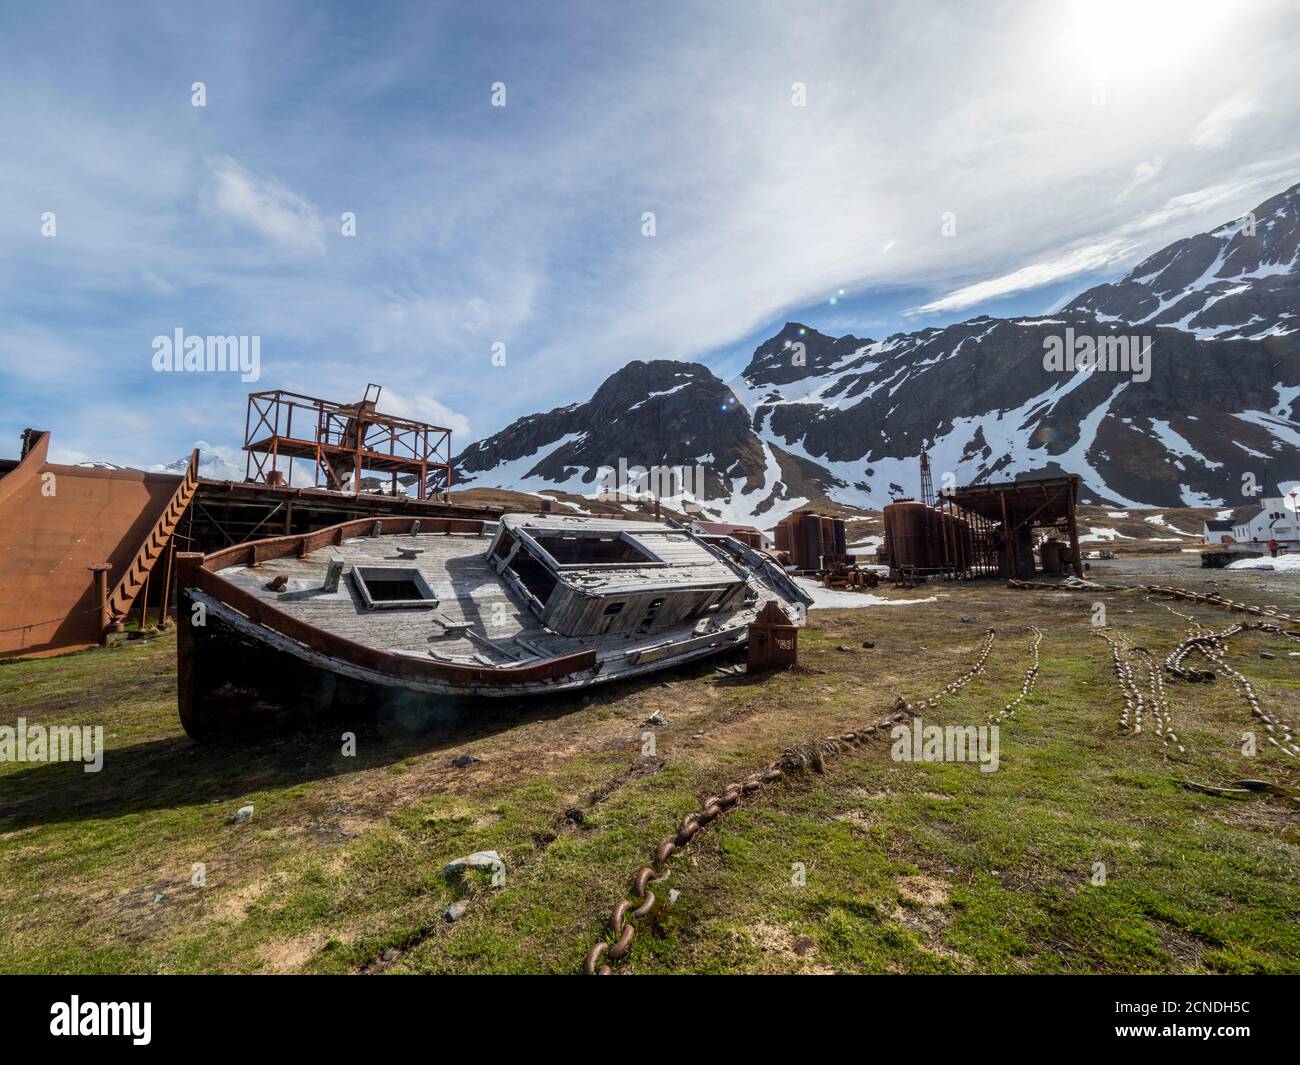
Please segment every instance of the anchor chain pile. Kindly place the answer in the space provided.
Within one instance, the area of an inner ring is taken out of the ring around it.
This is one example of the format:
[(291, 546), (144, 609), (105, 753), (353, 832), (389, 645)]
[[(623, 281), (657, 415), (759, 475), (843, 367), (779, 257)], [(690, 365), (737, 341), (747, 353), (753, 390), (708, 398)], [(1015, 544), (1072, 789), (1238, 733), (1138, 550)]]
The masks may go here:
[[(1248, 678), (1232, 667), (1227, 658), (1227, 640), (1241, 632), (1260, 631), (1292, 640), (1300, 639), (1300, 634), (1291, 633), (1277, 625), (1264, 622), (1244, 622), (1219, 632), (1207, 631), (1197, 619), (1162, 602), (1163, 607), (1171, 613), (1188, 621), (1190, 625), (1189, 634), (1165, 660), (1165, 667), (1174, 676), (1190, 681), (1213, 681), (1218, 674), (1230, 678), (1252, 714), (1264, 727), (1267, 741), (1292, 758), (1300, 758), (1300, 746), (1296, 743), (1294, 726), (1287, 720), (1265, 712)], [(1288, 620), (1293, 620), (1270, 607), (1260, 608), (1232, 603), (1219, 597), (1200, 596), (1196, 593), (1182, 592), (1181, 596), (1254, 613), (1266, 610), (1273, 616)], [(1206, 670), (1186, 669), (1183, 663), (1194, 650), (1209, 662), (1211, 668)], [(1181, 590), (1161, 589), (1173, 593)]]
[(1204, 653), (1207, 647), (1217, 645), (1225, 645), (1226, 640), (1246, 629), (1248, 625), (1238, 624), (1220, 632), (1207, 632), (1198, 623), (1192, 634), (1179, 643), (1165, 660), (1165, 667), (1174, 677), (1191, 682), (1204, 681), (1211, 681), (1216, 677), (1213, 670), (1185, 669), (1183, 663), (1194, 650)]
[[(627, 956), (638, 930), (638, 922), (650, 917), (661, 901), (649, 885), (661, 882), (669, 875), (671, 858), (689, 845), (692, 839), (746, 796), (793, 773), (809, 770), (824, 772), (827, 758), (859, 748), (881, 735), (894, 724), (933, 708), (946, 696), (956, 693), (984, 670), (997, 633), (991, 627), (986, 630), (973, 664), (938, 692), (915, 706), (899, 696), (890, 712), (876, 722), (842, 734), (827, 736), (787, 748), (769, 765), (705, 799), (701, 810), (684, 815), (675, 834), (666, 837), (656, 846), (650, 863), (639, 868), (631, 881), (631, 897), (617, 901), (610, 916), (609, 938), (598, 941), (587, 953), (582, 967), (586, 975), (610, 975), (613, 971), (610, 963), (619, 963)], [(1030, 671), (1037, 674), (1037, 639), (1033, 646), (1036, 659)]]

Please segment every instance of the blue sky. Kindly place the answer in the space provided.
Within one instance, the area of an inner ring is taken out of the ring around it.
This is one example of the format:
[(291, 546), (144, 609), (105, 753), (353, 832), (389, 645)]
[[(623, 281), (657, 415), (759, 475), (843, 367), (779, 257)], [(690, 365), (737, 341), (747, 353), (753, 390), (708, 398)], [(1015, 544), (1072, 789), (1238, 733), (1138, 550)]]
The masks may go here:
[[(1044, 313), (1087, 285), (1116, 276), (1167, 241), (1220, 224), (1298, 180), (1300, 18), (1282, 2), (879, 3), (675, 3), (647, 13), (646, 4), (48, 4), (0, 9), (0, 442), (8, 455), (25, 425), (53, 430), (55, 458), (147, 464), (175, 459), (200, 440), (238, 448), (247, 390), (281, 387), (345, 400), (380, 381), (388, 410), (452, 426), (458, 448), (524, 414), (585, 398), (606, 375), (633, 358), (701, 359), (726, 378), (785, 320), (871, 337), (980, 315)], [(152, 339), (180, 328), (193, 335), (260, 335), (262, 378), (153, 372)], [(356, 213), (356, 236), (340, 234), (342, 212)], [(192, 106), (192, 83), (205, 83), (206, 107)], [(493, 84), (504, 83), (506, 107), (492, 107)], [(506, 366), (491, 365), (495, 343), (506, 344)], [(655, 236), (643, 236), (644, 213), (655, 213)]]

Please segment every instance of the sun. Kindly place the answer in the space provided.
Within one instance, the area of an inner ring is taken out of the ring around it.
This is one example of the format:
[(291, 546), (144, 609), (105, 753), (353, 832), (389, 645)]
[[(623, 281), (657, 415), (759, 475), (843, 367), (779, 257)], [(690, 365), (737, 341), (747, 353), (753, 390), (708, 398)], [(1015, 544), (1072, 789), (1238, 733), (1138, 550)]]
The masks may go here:
[(1071, 46), (1087, 69), (1098, 78), (1140, 78), (1162, 69), (1186, 65), (1215, 42), (1232, 12), (1232, 5), (1213, 0), (1072, 0), (1070, 7), (1069, 32)]

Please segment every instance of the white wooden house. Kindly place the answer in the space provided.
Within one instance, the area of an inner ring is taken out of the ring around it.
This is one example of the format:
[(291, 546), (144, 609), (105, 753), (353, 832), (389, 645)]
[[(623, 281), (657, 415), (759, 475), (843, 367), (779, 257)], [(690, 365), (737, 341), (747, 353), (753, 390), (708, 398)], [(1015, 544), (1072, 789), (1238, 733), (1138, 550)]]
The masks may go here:
[(1234, 521), (1232, 536), (1239, 543), (1265, 545), (1271, 540), (1291, 550), (1300, 549), (1300, 521), (1297, 517), (1296, 508), (1300, 495), (1294, 492), (1285, 494), (1278, 488), (1275, 480), (1266, 475), (1263, 492), (1257, 497), (1258, 509)]
[(1234, 523), (1231, 519), (1223, 520), (1213, 520), (1203, 522), (1203, 541), (1207, 544), (1229, 544), (1235, 542), (1234, 529)]

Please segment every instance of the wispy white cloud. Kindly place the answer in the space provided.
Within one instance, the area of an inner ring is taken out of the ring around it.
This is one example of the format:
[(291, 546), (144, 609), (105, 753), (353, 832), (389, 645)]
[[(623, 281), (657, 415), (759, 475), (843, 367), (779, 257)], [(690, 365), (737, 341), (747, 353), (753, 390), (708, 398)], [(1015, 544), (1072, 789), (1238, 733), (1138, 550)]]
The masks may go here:
[(1295, 178), (1295, 168), (1300, 167), (1300, 152), (1244, 168), (1237, 180), (1216, 184), (1168, 198), (1162, 205), (1119, 225), (1090, 243), (1055, 251), (1029, 265), (955, 289), (941, 297), (905, 312), (910, 315), (958, 311), (1074, 277), (1121, 266), (1162, 245), (1177, 224), (1204, 226), (1224, 221), (1210, 213), (1254, 204), (1257, 199), (1279, 190), (1280, 182)]
[(1132, 176), (1118, 197), (1122, 200), (1126, 198), (1139, 188), (1156, 178), (1163, 168), (1164, 160), (1163, 156), (1157, 156), (1152, 159), (1139, 162), (1135, 168)]
[(258, 177), (228, 155), (218, 155), (209, 160), (211, 182), (209, 203), (216, 212), (257, 233), (279, 247), (310, 253), (324, 253), (324, 225), (318, 208), (304, 197), (286, 188), (275, 177)]
[(381, 411), (400, 417), (428, 423), (453, 430), (453, 440), (467, 438), (471, 432), (468, 419), (431, 396), (425, 395), (406, 396), (385, 388), (382, 394), (378, 406)]
[(1235, 94), (1217, 105), (1196, 125), (1191, 136), (1191, 144), (1202, 149), (1217, 149), (1225, 147), (1233, 138), (1242, 122), (1255, 112), (1257, 100), (1253, 93), (1243, 91)]
[(962, 310), (1018, 292), (1039, 287), (1071, 277), (1101, 269), (1124, 260), (1133, 251), (1134, 243), (1119, 238), (1068, 250), (1054, 257), (1037, 262), (1000, 276), (965, 286), (908, 312), (912, 315)]

